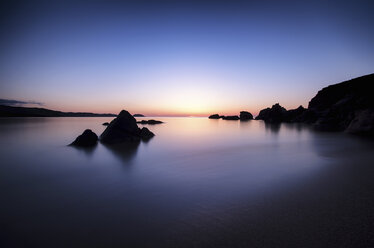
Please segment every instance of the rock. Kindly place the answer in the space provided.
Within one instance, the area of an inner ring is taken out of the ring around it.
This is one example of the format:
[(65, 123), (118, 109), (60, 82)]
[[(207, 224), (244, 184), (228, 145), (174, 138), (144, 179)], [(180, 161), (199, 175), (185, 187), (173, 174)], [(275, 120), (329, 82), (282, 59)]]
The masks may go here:
[(89, 129), (86, 129), (83, 133), (76, 138), (75, 141), (70, 144), (71, 146), (86, 147), (91, 147), (96, 145), (98, 140), (98, 136), (93, 132)]
[(143, 127), (140, 132), (140, 135), (141, 139), (145, 140), (149, 140), (150, 138), (154, 137), (154, 133), (151, 132), (148, 128), (144, 127)]
[(361, 129), (363, 133), (371, 132), (366, 130), (370, 130), (371, 117), (374, 110), (374, 97), (372, 87), (374, 84), (374, 74), (370, 74), (362, 77), (357, 78), (337, 84), (326, 87), (319, 91), (315, 97), (313, 97), (309, 103), (308, 110), (315, 112), (315, 120), (314, 125), (318, 130), (329, 131), (345, 131), (353, 133), (359, 133)]
[(221, 118), (218, 114), (214, 114), (212, 115), (211, 115), (207, 118), (212, 119), (220, 119)]
[(268, 108), (261, 110), (259, 114), (256, 118), (256, 120), (264, 120), (265, 122), (274, 123), (278, 123), (282, 122), (286, 119), (287, 111), (286, 109), (279, 105), (279, 103), (277, 103), (273, 105), (272, 108)]
[(239, 117), (237, 116), (223, 116), (223, 118), (221, 119), (226, 120), (239, 120)]
[(346, 130), (347, 132), (355, 134), (365, 135), (374, 136), (374, 111), (371, 109), (367, 109), (365, 110), (357, 111), (354, 118), (350, 123)]
[(240, 120), (251, 120), (253, 119), (253, 115), (249, 112), (245, 111), (241, 111), (240, 114)]
[(164, 122), (160, 121), (151, 119), (152, 120), (145, 120), (137, 121), (137, 123), (142, 124), (148, 124), (150, 125), (161, 124)]
[(101, 125), (107, 126), (111, 123), (108, 122), (105, 122)]
[(123, 109), (118, 116), (109, 124), (100, 137), (101, 142), (108, 144), (113, 144), (125, 142), (130, 142), (139, 141), (146, 133), (149, 137), (147, 130), (143, 135), (137, 125), (136, 120), (130, 113)]
[(133, 117), (146, 117), (142, 114), (134, 114)]
[(283, 121), (288, 122), (301, 122), (305, 121), (302, 119), (307, 117), (303, 115), (306, 110), (303, 106), (300, 105), (298, 108), (289, 110), (286, 113), (283, 117)]

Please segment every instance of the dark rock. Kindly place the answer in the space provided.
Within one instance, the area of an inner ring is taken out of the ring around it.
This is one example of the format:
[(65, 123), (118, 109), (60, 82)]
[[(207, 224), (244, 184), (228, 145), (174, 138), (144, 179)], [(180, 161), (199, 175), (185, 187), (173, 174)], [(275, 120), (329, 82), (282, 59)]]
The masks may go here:
[(141, 139), (145, 140), (149, 140), (150, 138), (154, 137), (154, 133), (151, 132), (148, 128), (144, 127), (143, 127), (140, 132), (140, 135)]
[(101, 142), (108, 144), (112, 144), (126, 142), (132, 142), (139, 141), (145, 134), (141, 134), (141, 129), (139, 129), (137, 125), (136, 120), (130, 113), (123, 109), (118, 116), (109, 124), (100, 137)]
[(222, 117), (217, 114), (212, 114), (214, 115), (211, 115), (207, 118), (212, 119), (219, 119)]
[(326, 87), (319, 91), (315, 97), (309, 102), (308, 110), (315, 112), (316, 119), (314, 125), (318, 130), (327, 131), (345, 131), (353, 133), (361, 133), (359, 132), (365, 133), (370, 132), (370, 127), (372, 112), (374, 112), (374, 97), (372, 87), (374, 84), (374, 74), (370, 74), (362, 77), (357, 78), (337, 84)]
[(96, 145), (98, 140), (98, 136), (93, 132), (89, 129), (86, 129), (83, 133), (76, 138), (75, 141), (70, 144), (71, 146), (86, 147), (91, 147)]
[(302, 119), (306, 117), (307, 116), (303, 117), (303, 115), (306, 110), (303, 106), (299, 106), (298, 108), (290, 110), (287, 111), (283, 117), (283, 121), (288, 122), (301, 122), (305, 121)]
[(316, 112), (312, 110), (307, 109), (303, 112), (294, 119), (293, 122), (297, 122), (310, 123), (308, 124), (316, 122), (317, 118), (318, 118)]
[(354, 118), (350, 123), (346, 130), (347, 132), (355, 134), (367, 135), (374, 136), (374, 111), (371, 109), (367, 109), (365, 110), (361, 110), (356, 112)]
[(225, 120), (238, 120), (241, 119), (237, 116), (223, 116), (222, 119)]
[(142, 114), (134, 114), (133, 117), (146, 117)]
[(111, 123), (108, 122), (105, 122), (101, 125), (107, 126)]
[(274, 123), (278, 123), (282, 122), (286, 119), (287, 111), (286, 109), (279, 105), (279, 103), (277, 103), (273, 105), (272, 108), (268, 108), (261, 110), (259, 114), (256, 118), (256, 120), (264, 120), (265, 122)]
[(160, 121), (151, 119), (152, 120), (145, 120), (137, 121), (137, 123), (142, 124), (148, 124), (150, 125), (161, 124), (164, 122)]
[(241, 111), (240, 114), (240, 120), (251, 120), (253, 119), (253, 115), (249, 112), (245, 111)]

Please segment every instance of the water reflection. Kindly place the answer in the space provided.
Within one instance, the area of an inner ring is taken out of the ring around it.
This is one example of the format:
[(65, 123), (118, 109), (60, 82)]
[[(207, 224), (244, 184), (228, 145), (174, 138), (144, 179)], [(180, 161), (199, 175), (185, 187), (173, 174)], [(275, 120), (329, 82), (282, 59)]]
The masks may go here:
[(69, 147), (76, 150), (85, 155), (88, 157), (92, 157), (93, 154), (97, 147), (97, 143), (95, 146), (89, 147), (72, 146), (67, 146)]
[(268, 123), (264, 122), (265, 126), (265, 128), (268, 132), (269, 131), (274, 134), (278, 134), (280, 130), (281, 126), (281, 124), (279, 123)]
[(374, 182), (373, 151), (374, 144), (342, 134), (316, 133), (307, 126), (295, 124), (266, 124), (261, 121), (236, 122), (203, 118), (159, 118), (167, 124), (148, 127), (157, 136), (147, 143), (138, 142), (108, 146), (100, 143), (91, 150), (67, 149), (65, 145), (69, 143), (87, 127), (99, 134), (104, 130), (102, 123), (113, 118), (37, 118), (23, 121), (0, 121), (0, 162), (0, 193), (7, 237), (14, 237), (13, 247), (25, 247), (18, 237), (27, 237), (29, 246), (56, 247), (56, 238), (61, 243), (60, 247), (85, 247), (98, 245), (116, 247), (165, 247), (164, 240), (171, 240), (171, 247), (219, 247), (224, 243), (228, 247), (284, 247), (327, 247), (331, 244), (331, 237), (343, 247), (352, 238), (364, 240), (373, 229), (374, 218), (372, 214)]
[(129, 142), (117, 144), (107, 145), (108, 144), (103, 144), (104, 147), (109, 151), (124, 164), (129, 165), (133, 160), (136, 156), (138, 149), (139, 146), (141, 142), (139, 141), (132, 141), (134, 142)]

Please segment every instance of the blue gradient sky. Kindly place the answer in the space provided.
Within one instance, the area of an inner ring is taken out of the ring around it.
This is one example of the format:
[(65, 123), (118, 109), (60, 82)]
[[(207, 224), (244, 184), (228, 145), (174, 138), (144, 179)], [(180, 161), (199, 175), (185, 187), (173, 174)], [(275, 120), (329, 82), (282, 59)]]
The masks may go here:
[(0, 98), (27, 101), (43, 102), (45, 107), (66, 111), (118, 112), (122, 109), (152, 115), (206, 115), (212, 113), (235, 114), (242, 110), (248, 110), (255, 114), (261, 109), (278, 102), (287, 108), (295, 108), (301, 104), (307, 106), (308, 101), (324, 86), (374, 72), (374, 27), (373, 7), (370, 1), (253, 1), (249, 2), (227, 1), (188, 1), (137, 1), (133, 2), (105, 1), (93, 1), (52, 4), (47, 2), (17, 2), (2, 5), (0, 53)]

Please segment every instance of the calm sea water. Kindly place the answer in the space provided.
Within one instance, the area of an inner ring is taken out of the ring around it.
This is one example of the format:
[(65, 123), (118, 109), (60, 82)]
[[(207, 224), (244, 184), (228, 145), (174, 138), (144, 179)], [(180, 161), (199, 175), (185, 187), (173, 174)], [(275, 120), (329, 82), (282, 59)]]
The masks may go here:
[(99, 144), (94, 149), (84, 150), (66, 146), (88, 127), (99, 135), (106, 128), (100, 124), (112, 118), (2, 118), (0, 122), (0, 200), (1, 220), (0, 247), (374, 247), (374, 145), (373, 141), (338, 133), (316, 133), (306, 126), (289, 124), (267, 125), (261, 121), (240, 122), (236, 121), (210, 120), (206, 118), (156, 118), (166, 122), (162, 125), (146, 126), (157, 135), (148, 142), (121, 149), (112, 149)]

